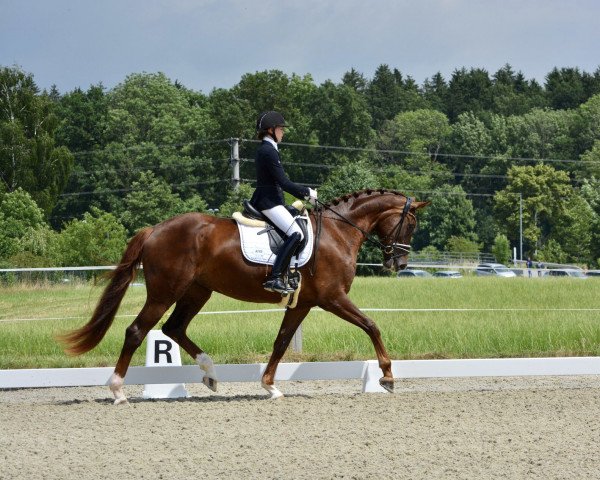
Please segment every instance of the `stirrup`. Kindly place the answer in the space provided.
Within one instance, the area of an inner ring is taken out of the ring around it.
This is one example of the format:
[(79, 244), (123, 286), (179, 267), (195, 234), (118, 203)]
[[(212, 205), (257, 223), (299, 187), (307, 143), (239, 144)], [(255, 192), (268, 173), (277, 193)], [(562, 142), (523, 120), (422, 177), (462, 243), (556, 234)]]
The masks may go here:
[(263, 288), (268, 291), (275, 292), (285, 295), (293, 292), (294, 290), (287, 286), (281, 278), (277, 277), (278, 278), (273, 278), (266, 280), (263, 284)]

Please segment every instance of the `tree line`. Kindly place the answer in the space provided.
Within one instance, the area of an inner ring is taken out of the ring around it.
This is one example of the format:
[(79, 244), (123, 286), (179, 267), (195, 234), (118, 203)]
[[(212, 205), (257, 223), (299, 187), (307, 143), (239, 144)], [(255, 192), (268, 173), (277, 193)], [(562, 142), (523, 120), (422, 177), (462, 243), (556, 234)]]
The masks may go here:
[[(186, 211), (205, 211), (228, 216), (253, 189), (254, 125), (258, 112), (272, 109), (281, 111), (290, 125), (281, 148), (287, 173), (295, 181), (317, 187), (324, 201), (362, 188), (390, 188), (433, 202), (421, 216), (413, 247), (421, 251), (494, 251), (502, 258), (511, 247), (519, 247), (521, 222), (524, 255), (547, 262), (574, 263), (596, 266), (600, 260), (600, 68), (591, 74), (576, 68), (554, 68), (541, 84), (506, 65), (493, 74), (477, 68), (455, 70), (448, 80), (438, 73), (419, 84), (396, 69), (381, 64), (370, 78), (352, 68), (339, 80), (316, 84), (310, 75), (301, 76), (274, 70), (245, 74), (232, 89), (217, 88), (207, 94), (192, 90), (160, 73), (133, 73), (111, 90), (99, 84), (61, 94), (55, 87), (40, 92), (32, 75), (17, 67), (0, 67), (0, 263), (7, 266), (93, 265), (117, 262), (127, 239), (138, 229)], [(231, 142), (239, 138), (242, 186), (234, 190), (231, 180)], [(361, 258), (377, 260), (377, 253), (365, 249)]]

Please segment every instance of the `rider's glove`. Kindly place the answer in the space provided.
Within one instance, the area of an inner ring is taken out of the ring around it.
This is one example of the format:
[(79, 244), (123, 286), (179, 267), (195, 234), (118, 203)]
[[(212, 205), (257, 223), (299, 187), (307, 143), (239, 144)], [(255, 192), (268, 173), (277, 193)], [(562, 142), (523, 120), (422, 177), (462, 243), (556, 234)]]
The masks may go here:
[(316, 205), (317, 197), (317, 191), (310, 188), (309, 189), (309, 193), (308, 200), (312, 205)]

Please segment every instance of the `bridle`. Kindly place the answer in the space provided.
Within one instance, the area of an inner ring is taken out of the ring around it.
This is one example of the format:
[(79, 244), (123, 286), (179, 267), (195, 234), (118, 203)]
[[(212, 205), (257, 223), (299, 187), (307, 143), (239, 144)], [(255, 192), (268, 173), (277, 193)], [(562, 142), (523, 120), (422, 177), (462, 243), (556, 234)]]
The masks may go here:
[(402, 227), (406, 217), (409, 215), (414, 216), (409, 210), (413, 200), (411, 197), (407, 197), (402, 213), (398, 222), (392, 231), (386, 238), (386, 240), (393, 236), (393, 241), (385, 245), (379, 241), (380, 247), (385, 255), (390, 255), (390, 260), (410, 253), (411, 246), (409, 244), (399, 243)]
[(371, 234), (367, 232), (354, 223), (325, 204), (318, 200), (315, 201), (322, 207), (332, 212), (339, 217), (346, 223), (350, 225), (359, 231), (364, 235), (366, 241), (378, 247), (385, 255), (389, 255), (391, 260), (409, 254), (411, 247), (409, 244), (399, 243), (401, 231), (405, 220), (408, 215), (417, 218), (409, 211), (414, 198), (406, 197), (406, 201), (398, 222), (390, 234), (385, 237), (384, 242), (393, 237), (391, 242), (385, 243), (380, 241)]

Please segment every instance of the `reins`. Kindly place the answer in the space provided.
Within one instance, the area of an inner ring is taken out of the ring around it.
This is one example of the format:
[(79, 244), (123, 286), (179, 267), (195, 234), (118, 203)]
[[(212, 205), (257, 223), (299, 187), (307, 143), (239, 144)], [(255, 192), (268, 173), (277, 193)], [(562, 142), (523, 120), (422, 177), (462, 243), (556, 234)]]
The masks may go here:
[(315, 212), (316, 229), (315, 236), (315, 246), (309, 271), (312, 277), (316, 272), (316, 261), (318, 252), (318, 248), (320, 243), (320, 239), (322, 227), (322, 210), (317, 209)]
[[(336, 215), (342, 220), (363, 234), (366, 241), (376, 246), (393, 259), (406, 254), (410, 252), (410, 244), (398, 243), (403, 224), (406, 217), (410, 212), (410, 208), (413, 199), (410, 197), (406, 197), (406, 201), (399, 221), (391, 234), (386, 237), (386, 239), (394, 235), (392, 243), (386, 245), (347, 218), (317, 199), (316, 203), (322, 207), (315, 212), (316, 226), (315, 250), (311, 267), (311, 275), (314, 275), (316, 259), (321, 231), (322, 217), (323, 209), (327, 209)], [(395, 253), (398, 249), (401, 253)]]
[(385, 246), (378, 239), (372, 238), (372, 234), (367, 232), (345, 217), (337, 212), (326, 204), (325, 204), (317, 199), (316, 202), (322, 207), (330, 211), (342, 219), (343, 221), (362, 233), (367, 241), (384, 250)]

